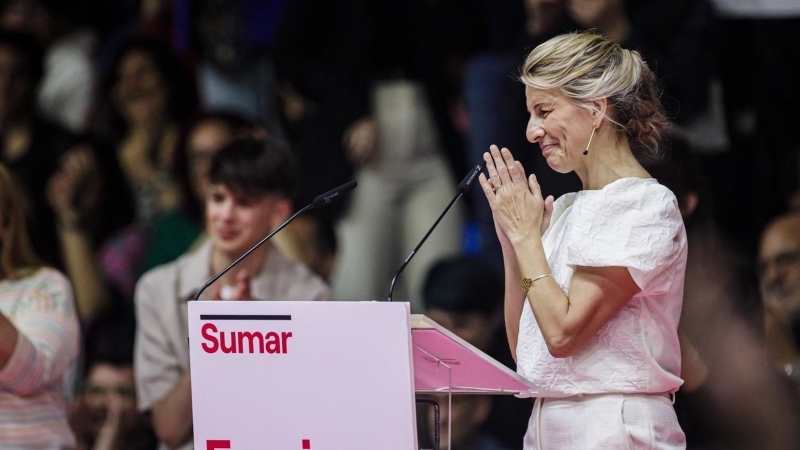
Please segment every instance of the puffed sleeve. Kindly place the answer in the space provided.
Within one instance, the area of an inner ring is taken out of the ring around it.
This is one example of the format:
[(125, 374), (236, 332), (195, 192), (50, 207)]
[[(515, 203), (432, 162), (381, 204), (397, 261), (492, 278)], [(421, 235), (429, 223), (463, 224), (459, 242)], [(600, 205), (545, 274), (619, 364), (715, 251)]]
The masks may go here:
[(646, 183), (641, 180), (620, 180), (611, 188), (591, 193), (575, 210), (568, 237), (567, 264), (571, 266), (606, 267), (612, 266), (627, 267), (633, 279), (643, 292), (651, 295), (665, 293), (670, 288), (673, 271), (668, 269), (680, 256), (682, 247), (686, 245), (682, 219), (675, 196), (670, 190), (654, 181)]

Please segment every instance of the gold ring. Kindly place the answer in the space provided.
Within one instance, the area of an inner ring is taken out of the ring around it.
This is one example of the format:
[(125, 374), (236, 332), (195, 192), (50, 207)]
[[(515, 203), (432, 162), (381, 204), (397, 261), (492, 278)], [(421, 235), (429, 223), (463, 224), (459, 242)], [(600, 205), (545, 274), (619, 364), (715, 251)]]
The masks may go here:
[(499, 186), (493, 187), (493, 192), (496, 192), (498, 188), (499, 189), (501, 186), (502, 188), (502, 182), (501, 184), (497, 185)]

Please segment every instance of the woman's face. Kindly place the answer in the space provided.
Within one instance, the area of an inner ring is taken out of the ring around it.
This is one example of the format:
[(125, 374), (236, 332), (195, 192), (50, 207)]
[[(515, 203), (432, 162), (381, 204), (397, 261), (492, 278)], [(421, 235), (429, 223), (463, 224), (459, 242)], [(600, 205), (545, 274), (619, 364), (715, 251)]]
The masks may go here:
[(590, 111), (576, 105), (569, 99), (559, 92), (551, 90), (543, 90), (526, 87), (526, 104), (530, 117), (527, 125), (526, 136), (529, 142), (538, 143), (549, 166), (554, 170), (560, 173), (568, 173), (574, 171), (581, 160), (592, 130), (592, 115)]
[(166, 116), (169, 93), (164, 78), (151, 55), (144, 51), (133, 49), (122, 58), (117, 70), (118, 78), (112, 90), (113, 101), (119, 112), (130, 125), (156, 123)]
[(191, 131), (188, 136), (186, 149), (189, 166), (190, 185), (193, 193), (200, 200), (205, 199), (208, 191), (208, 176), (211, 160), (218, 151), (230, 142), (233, 137), (233, 132), (229, 127), (219, 121), (207, 120), (197, 124)]
[(231, 191), (223, 184), (210, 184), (206, 204), (206, 230), (216, 249), (230, 256), (237, 257), (260, 241), (269, 232), (285, 218), (283, 211), (279, 204), (287, 200), (276, 194), (266, 194), (259, 197), (249, 196)]

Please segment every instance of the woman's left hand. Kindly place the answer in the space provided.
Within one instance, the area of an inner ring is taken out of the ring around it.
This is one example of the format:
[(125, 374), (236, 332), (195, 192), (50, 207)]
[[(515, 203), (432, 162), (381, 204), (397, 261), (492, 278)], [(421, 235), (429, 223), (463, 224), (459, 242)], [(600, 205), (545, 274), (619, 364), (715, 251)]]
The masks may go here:
[(541, 190), (534, 174), (527, 181), (521, 164), (514, 160), (509, 150), (505, 148), (499, 150), (497, 146), (492, 145), (489, 152), (485, 153), (484, 157), (489, 175), (489, 180), (481, 173), (479, 180), (492, 210), (495, 221), (512, 243), (533, 236), (540, 236), (549, 224), (549, 217), (552, 210), (552, 197), (542, 198)]

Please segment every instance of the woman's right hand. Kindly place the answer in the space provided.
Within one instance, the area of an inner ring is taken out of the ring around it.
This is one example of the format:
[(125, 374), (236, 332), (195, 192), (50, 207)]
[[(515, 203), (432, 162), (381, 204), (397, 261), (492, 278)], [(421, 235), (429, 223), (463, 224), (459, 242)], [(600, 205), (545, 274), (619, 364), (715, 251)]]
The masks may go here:
[(492, 145), (489, 153), (484, 154), (484, 158), (487, 164), (488, 178), (482, 173), (479, 180), (491, 207), (496, 230), (503, 250), (508, 250), (511, 244), (510, 234), (517, 236), (525, 235), (531, 226), (538, 226), (539, 237), (548, 229), (553, 209), (553, 196), (548, 196), (544, 198), (535, 175), (526, 178), (523, 166), (519, 161), (514, 160), (510, 152), (504, 147), (501, 151), (496, 145)]

